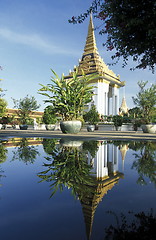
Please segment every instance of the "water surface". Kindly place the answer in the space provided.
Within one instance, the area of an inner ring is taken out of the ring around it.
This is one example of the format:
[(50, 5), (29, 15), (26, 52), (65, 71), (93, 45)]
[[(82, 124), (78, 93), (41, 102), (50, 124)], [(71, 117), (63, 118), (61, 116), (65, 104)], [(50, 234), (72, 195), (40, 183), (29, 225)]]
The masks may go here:
[[(151, 210), (155, 211), (156, 191), (155, 192), (156, 182), (155, 174), (156, 170), (156, 142), (141, 142), (133, 141), (129, 142), (119, 141), (70, 141), (66, 139), (16, 138), (0, 140), (0, 225), (1, 239), (6, 240), (14, 239), (31, 240), (41, 239), (68, 240), (98, 240), (105, 239), (106, 234), (105, 229), (112, 224), (117, 225), (116, 219), (121, 220), (120, 214), (123, 213), (128, 221), (132, 220), (135, 213), (142, 212), (148, 214)], [(129, 211), (134, 212), (129, 214)]]

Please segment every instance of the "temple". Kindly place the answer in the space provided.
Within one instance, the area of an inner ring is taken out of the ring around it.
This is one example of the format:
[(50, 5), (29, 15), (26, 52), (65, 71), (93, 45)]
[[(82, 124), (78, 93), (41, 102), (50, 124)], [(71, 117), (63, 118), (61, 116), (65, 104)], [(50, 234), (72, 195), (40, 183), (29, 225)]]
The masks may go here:
[[(77, 67), (78, 69), (78, 73), (81, 77), (82, 73), (82, 69), (86, 75), (89, 75), (95, 73), (100, 77), (96, 78), (96, 79), (90, 83), (94, 86), (95, 86), (94, 91), (95, 95), (93, 97), (92, 101), (87, 107), (89, 110), (91, 106), (93, 103), (96, 107), (100, 115), (115, 115), (119, 113), (119, 89), (125, 85), (125, 82), (121, 82), (120, 80), (120, 76), (118, 74), (118, 76), (111, 70), (108, 67), (100, 56), (97, 49), (94, 31), (94, 27), (92, 17), (92, 15), (90, 15), (90, 19), (89, 23), (88, 32), (83, 54), (81, 60), (79, 60), (79, 63)], [(66, 75), (65, 79), (68, 79), (72, 77), (72, 72), (67, 76)], [(74, 70), (75, 72), (75, 67)]]

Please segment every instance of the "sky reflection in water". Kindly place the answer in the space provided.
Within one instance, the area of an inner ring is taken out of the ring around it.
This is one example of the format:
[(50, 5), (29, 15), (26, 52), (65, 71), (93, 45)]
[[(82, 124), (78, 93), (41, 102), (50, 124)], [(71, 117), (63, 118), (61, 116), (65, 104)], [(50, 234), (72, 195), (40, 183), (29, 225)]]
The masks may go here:
[[(156, 191), (155, 193), (156, 181), (155, 175), (156, 169), (156, 142), (141, 142), (133, 141), (129, 142), (113, 141), (70, 141), (66, 139), (54, 139), (14, 138), (16, 139), (0, 140), (0, 225), (1, 237), (3, 240), (16, 239), (53, 239), (58, 240), (75, 239), (73, 240), (88, 239), (96, 240), (104, 239), (105, 233), (105, 228), (112, 224), (116, 224), (116, 220), (114, 214), (118, 216), (123, 212), (129, 220), (133, 216), (128, 214), (129, 211), (136, 213), (142, 211), (149, 213), (151, 208), (155, 211)], [(111, 211), (114, 213), (107, 213)]]

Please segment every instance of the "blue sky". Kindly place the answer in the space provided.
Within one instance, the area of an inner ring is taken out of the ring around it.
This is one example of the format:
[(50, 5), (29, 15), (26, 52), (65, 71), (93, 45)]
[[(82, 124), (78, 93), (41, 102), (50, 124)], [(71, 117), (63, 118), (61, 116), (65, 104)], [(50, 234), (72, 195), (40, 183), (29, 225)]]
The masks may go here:
[[(0, 84), (2, 88), (7, 90), (4, 98), (7, 100), (9, 109), (14, 107), (12, 98), (17, 99), (24, 98), (27, 94), (30, 96), (35, 96), (36, 99), (41, 106), (39, 110), (43, 111), (46, 106), (43, 101), (45, 98), (37, 93), (40, 87), (39, 83), (46, 85), (50, 81), (51, 73), (50, 69), (55, 70), (60, 76), (63, 72), (66, 76), (71, 68), (72, 71), (74, 65), (78, 65), (78, 59), (81, 58), (85, 44), (87, 34), (89, 18), (82, 24), (73, 25), (68, 23), (68, 19), (81, 13), (89, 7), (92, 1), (90, 0), (56, 0), (0, 0), (0, 64), (3, 69), (0, 73), (0, 79), (4, 79)], [(128, 66), (123, 69), (121, 60), (117, 65), (108, 67), (116, 73), (120, 75), (121, 81), (126, 81), (126, 85), (125, 90), (121, 89), (120, 92), (120, 104), (125, 91), (127, 103), (129, 108), (133, 107), (132, 96), (135, 96), (138, 90), (137, 83), (140, 80), (149, 81), (149, 83), (155, 83), (155, 75), (148, 70), (140, 70), (130, 71), (129, 69), (133, 66), (133, 63), (130, 59)], [(97, 45), (100, 54), (106, 63), (111, 63), (111, 52), (107, 52), (102, 43), (106, 40), (104, 36), (100, 36), (96, 30), (95, 33)], [(94, 20), (94, 25), (95, 27), (102, 23), (95, 19)]]

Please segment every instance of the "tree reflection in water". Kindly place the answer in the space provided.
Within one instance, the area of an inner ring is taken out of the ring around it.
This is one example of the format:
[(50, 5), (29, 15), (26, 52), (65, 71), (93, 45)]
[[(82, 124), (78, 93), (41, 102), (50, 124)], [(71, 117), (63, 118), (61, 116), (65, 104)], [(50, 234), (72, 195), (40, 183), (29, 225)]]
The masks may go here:
[(0, 163), (5, 162), (7, 158), (7, 153), (8, 151), (5, 146), (6, 145), (6, 141), (0, 141)]
[[(82, 143), (80, 142), (75, 142), (75, 147), (72, 141), (70, 142), (64, 142), (60, 141), (60, 144), (56, 145), (57, 146), (53, 145), (54, 141), (55, 140), (51, 139), (51, 145), (50, 143), (50, 139), (46, 139), (43, 144), (44, 144), (44, 149), (48, 150), (47, 149), (49, 145), (53, 146), (52, 147), (51, 151), (49, 148), (48, 153), (52, 156), (45, 157), (48, 163), (44, 163), (44, 167), (46, 167), (46, 170), (39, 173), (38, 176), (42, 179), (41, 182), (44, 181), (51, 182), (50, 187), (52, 192), (51, 196), (53, 196), (59, 188), (62, 192), (64, 186), (70, 188), (71, 188), (72, 192), (74, 195), (79, 197), (79, 199), (88, 193), (87, 192), (86, 185), (92, 185), (93, 181), (91, 175), (91, 167), (88, 163), (86, 157), (86, 152), (82, 151)], [(79, 194), (81, 188), (81, 197)], [(47, 147), (46, 145), (47, 142)], [(97, 143), (96, 146), (97, 148)]]
[(104, 239), (107, 240), (132, 240), (147, 239), (152, 240), (156, 239), (156, 228), (155, 230), (156, 222), (156, 215), (154, 214), (152, 208), (151, 211), (148, 213), (147, 214), (144, 212), (143, 211), (138, 213), (129, 212), (130, 215), (131, 213), (133, 218), (131, 222), (129, 222), (126, 216), (122, 213), (120, 214), (120, 218), (113, 212), (112, 211), (108, 211), (108, 213), (113, 214), (115, 217), (117, 221), (116, 222), (116, 226), (111, 225), (107, 228), (105, 230), (106, 235)]
[(132, 154), (136, 157), (135, 158), (132, 162), (132, 169), (136, 169), (139, 175), (137, 182), (139, 184), (143, 185), (147, 184), (147, 182), (144, 178), (148, 177), (150, 181), (154, 183), (156, 185), (156, 142), (152, 141), (113, 141), (112, 143), (117, 146), (118, 146), (120, 150), (123, 146), (127, 145), (129, 149), (131, 149), (135, 151), (136, 152)]
[(30, 145), (29, 140), (30, 139), (25, 138), (23, 138), (16, 144), (15, 151), (13, 151), (13, 156), (12, 161), (17, 160), (24, 162), (26, 164), (30, 163), (34, 163), (37, 156), (38, 155), (40, 155), (38, 149), (37, 151), (37, 147), (35, 146)]
[[(152, 183), (153, 182), (156, 187), (156, 144), (152, 142), (141, 142), (140, 145), (140, 154), (136, 153), (134, 153), (135, 159), (132, 165), (132, 169), (136, 169), (139, 175), (139, 177), (137, 181), (137, 183), (144, 185), (148, 183), (147, 182), (144, 177), (148, 177)], [(137, 147), (138, 149), (138, 146)]]
[[(6, 141), (0, 141), (0, 164), (4, 163), (6, 161), (7, 157), (8, 150), (6, 149), (5, 144), (6, 146)], [(0, 180), (1, 182), (1, 178), (5, 177), (4, 173), (3, 175), (4, 172), (2, 168), (1, 167), (0, 165)], [(2, 186), (1, 183), (0, 186)]]

